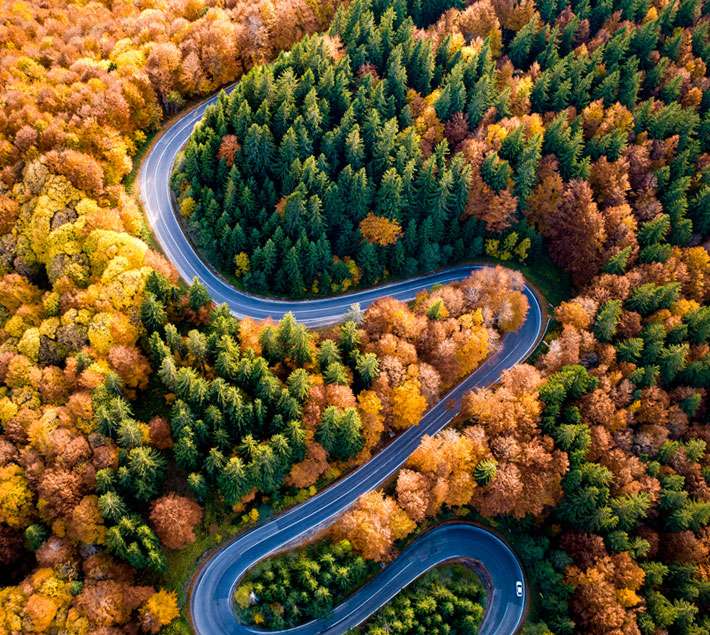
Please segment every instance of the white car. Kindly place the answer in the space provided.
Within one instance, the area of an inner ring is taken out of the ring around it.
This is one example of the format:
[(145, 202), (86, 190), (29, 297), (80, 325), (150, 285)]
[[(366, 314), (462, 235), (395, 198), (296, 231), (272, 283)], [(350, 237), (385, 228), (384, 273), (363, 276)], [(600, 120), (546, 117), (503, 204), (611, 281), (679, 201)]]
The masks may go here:
[(516, 593), (517, 597), (522, 597), (523, 595), (523, 582), (521, 581), (517, 581), (516, 584)]

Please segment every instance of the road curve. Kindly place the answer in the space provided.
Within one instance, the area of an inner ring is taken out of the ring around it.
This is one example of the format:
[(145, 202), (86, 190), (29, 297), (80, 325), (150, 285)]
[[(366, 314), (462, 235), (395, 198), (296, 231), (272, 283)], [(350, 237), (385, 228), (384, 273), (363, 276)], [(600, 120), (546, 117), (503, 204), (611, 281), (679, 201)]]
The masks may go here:
[[(496, 383), (503, 371), (528, 357), (543, 334), (546, 326), (544, 313), (536, 294), (527, 284), (523, 290), (531, 306), (522, 328), (505, 336), (498, 351), (425, 413), (419, 424), (403, 432), (367, 463), (307, 501), (235, 538), (210, 556), (194, 578), (189, 600), (189, 611), (194, 630), (201, 635), (264, 633), (237, 621), (233, 605), (233, 592), (238, 581), (259, 561), (296, 544), (333, 521), (365, 493), (381, 485), (403, 465), (425, 434), (432, 435), (444, 428), (457, 415), (463, 395), (471, 389)], [(410, 301), (421, 288), (462, 279), (479, 266), (467, 264), (416, 278), (335, 297), (299, 302), (283, 301), (254, 296), (235, 289), (202, 261), (182, 231), (172, 206), (169, 185), (173, 162), (206, 108), (217, 99), (216, 95), (176, 120), (157, 140), (143, 162), (139, 178), (142, 199), (152, 230), (163, 250), (185, 280), (200, 279), (215, 302), (226, 303), (237, 316), (278, 319), (291, 310), (299, 321), (314, 327), (339, 322), (354, 302), (364, 308), (383, 295)], [(452, 558), (476, 562), (488, 586), (488, 600), (481, 635), (512, 635), (523, 623), (528, 593), (518, 598), (514, 582), (524, 579), (521, 565), (512, 550), (492, 532), (467, 523), (453, 523), (440, 526), (417, 539), (379, 575), (333, 610), (329, 616), (283, 632), (294, 635), (339, 634), (361, 623), (425, 571)]]
[(183, 279), (190, 281), (197, 278), (204, 284), (213, 300), (218, 303), (226, 303), (236, 316), (260, 319), (272, 318), (278, 319), (290, 310), (300, 322), (312, 327), (322, 326), (339, 322), (355, 302), (363, 309), (377, 299), (386, 295), (405, 301), (414, 299), (417, 292), (437, 284), (443, 284), (465, 278), (474, 269), (480, 267), (473, 265), (464, 265), (425, 275), (412, 280), (394, 282), (374, 288), (332, 297), (303, 301), (287, 301), (255, 296), (237, 290), (222, 278), (215, 270), (202, 260), (186, 236), (173, 208), (170, 190), (170, 178), (177, 155), (189, 138), (194, 126), (201, 118), (206, 108), (217, 100), (219, 94), (202, 103), (173, 122), (156, 141), (144, 159), (139, 175), (140, 192), (146, 214), (154, 235), (166, 256), (171, 260)]

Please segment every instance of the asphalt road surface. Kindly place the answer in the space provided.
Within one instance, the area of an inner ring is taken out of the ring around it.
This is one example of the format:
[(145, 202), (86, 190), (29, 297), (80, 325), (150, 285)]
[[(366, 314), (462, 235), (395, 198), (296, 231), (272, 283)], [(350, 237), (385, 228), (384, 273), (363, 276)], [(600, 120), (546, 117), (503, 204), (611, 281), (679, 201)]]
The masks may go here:
[[(190, 590), (189, 611), (193, 627), (200, 635), (263, 633), (236, 620), (232, 594), (238, 582), (254, 564), (303, 540), (334, 521), (363, 494), (381, 485), (403, 465), (425, 434), (432, 435), (444, 428), (457, 414), (463, 395), (471, 389), (496, 383), (503, 371), (524, 359), (532, 352), (547, 326), (543, 310), (532, 288), (523, 288), (531, 306), (522, 328), (503, 337), (500, 349), (428, 411), (417, 425), (403, 432), (370, 461), (305, 502), (233, 539), (213, 553), (200, 569)], [(355, 302), (363, 309), (379, 297), (390, 296), (403, 300), (412, 300), (418, 291), (433, 285), (462, 279), (479, 266), (467, 265), (336, 297), (297, 302), (261, 298), (234, 289), (200, 258), (182, 231), (171, 203), (169, 181), (175, 159), (208, 105), (216, 100), (216, 96), (176, 120), (155, 143), (143, 163), (139, 181), (145, 209), (156, 239), (185, 280), (200, 279), (216, 303), (226, 303), (237, 316), (279, 320), (287, 311), (311, 327), (339, 322)], [(488, 588), (488, 600), (481, 635), (511, 635), (523, 624), (528, 594), (521, 565), (514, 553), (498, 536), (483, 528), (464, 523), (444, 524), (418, 538), (390, 565), (326, 617), (283, 632), (295, 635), (340, 634), (363, 622), (411, 582), (432, 567), (456, 559), (476, 564)], [(516, 594), (516, 582), (523, 581), (523, 596)]]

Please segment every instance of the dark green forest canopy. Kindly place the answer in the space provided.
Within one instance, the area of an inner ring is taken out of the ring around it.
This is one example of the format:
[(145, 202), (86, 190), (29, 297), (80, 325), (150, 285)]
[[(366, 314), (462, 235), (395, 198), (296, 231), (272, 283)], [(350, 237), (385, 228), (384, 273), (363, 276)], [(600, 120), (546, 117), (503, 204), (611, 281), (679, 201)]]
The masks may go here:
[[(315, 283), (327, 293), (352, 276), (342, 257), (354, 257), (362, 271), (364, 285), (384, 278), (384, 267), (398, 276), (435, 268), (440, 264), (464, 257), (466, 248), (480, 232), (474, 219), (465, 227), (459, 222), (467, 199), (468, 167), (460, 156), (448, 161), (449, 148), (442, 142), (430, 158), (423, 157), (405, 94), (409, 85), (426, 95), (441, 81), (445, 65), (426, 41), (413, 39), (414, 23), (392, 7), (376, 19), (366, 3), (357, 3), (350, 14), (342, 14), (333, 29), (346, 44), (348, 54), (336, 60), (320, 36), (306, 39), (271, 65), (260, 67), (241, 81), (231, 96), (222, 98), (192, 139), (176, 182), (180, 191), (186, 186), (198, 205), (190, 220), (198, 243), (221, 270), (232, 271), (235, 254), (246, 250), (251, 260), (245, 283), (256, 290), (301, 295)], [(405, 237), (389, 250), (363, 241), (357, 225), (370, 212), (396, 220), (406, 228)], [(222, 137), (234, 133), (242, 146), (231, 167), (217, 157)], [(491, 66), (485, 55), (480, 67)], [(370, 64), (370, 73), (357, 71)]]
[[(551, 241), (553, 260), (575, 273), (574, 256), (556, 248), (554, 231), (528, 222), (529, 203), (544, 156), (554, 157), (564, 182), (589, 180), (591, 163), (602, 157), (613, 163), (637, 139), (667, 140), (677, 137), (676, 156), (655, 175), (667, 226), (663, 232), (654, 232), (638, 257), (650, 263), (668, 258), (671, 244), (683, 245), (708, 229), (707, 186), (693, 182), (695, 164), (708, 138), (707, 91), (702, 95), (699, 111), (681, 105), (680, 83), (665, 76), (663, 70), (680, 55), (677, 31), (697, 14), (696, 1), (665, 9), (654, 19), (644, 21), (650, 2), (540, 3), (540, 14), (516, 32), (503, 29), (501, 55), (488, 37), (482, 45), (462, 48), (453, 37), (428, 37), (417, 27), (431, 24), (442, 11), (459, 3), (357, 0), (338, 13), (328, 37), (308, 37), (271, 64), (258, 67), (244, 77), (230, 96), (223, 95), (194, 133), (172, 183), (197, 246), (219, 270), (238, 277), (249, 290), (295, 296), (342, 291), (352, 285), (371, 285), (389, 276), (409, 276), (482, 254), (485, 238), (530, 238), (534, 258), (541, 255), (542, 235)], [(475, 165), (459, 150), (466, 135), (485, 138), (487, 127), (512, 115), (513, 94), (499, 81), (502, 63), (513, 63), (516, 73), (530, 75), (530, 112), (543, 114), (544, 129), (532, 135), (520, 125), (496, 148), (487, 148), (481, 165)], [(589, 135), (581, 112), (597, 99), (605, 109), (617, 103), (633, 115), (631, 124)], [(584, 264), (592, 276), (603, 266), (622, 271), (636, 255), (636, 248), (606, 244)], [(481, 191), (509, 194), (513, 205), (504, 223), (492, 220), (469, 204)], [(395, 222), (395, 239), (385, 244), (361, 231), (361, 222), (369, 215)], [(583, 55), (577, 45), (607, 22), (615, 10), (627, 21)], [(709, 57), (706, 24), (692, 35), (693, 52), (707, 61)], [(422, 103), (432, 106), (436, 117), (422, 115)], [(427, 131), (438, 126), (444, 130), (431, 141)], [(575, 12), (569, 21), (559, 17), (570, 8)]]

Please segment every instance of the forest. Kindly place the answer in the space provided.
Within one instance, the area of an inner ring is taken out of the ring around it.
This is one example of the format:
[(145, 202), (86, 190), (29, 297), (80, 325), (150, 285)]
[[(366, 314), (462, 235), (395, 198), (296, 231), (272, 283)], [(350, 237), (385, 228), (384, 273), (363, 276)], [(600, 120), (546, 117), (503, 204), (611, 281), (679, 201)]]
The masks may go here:
[(440, 567), (430, 572), (399, 594), (392, 603), (380, 611), (359, 629), (367, 635), (382, 635), (389, 633), (400, 635), (407, 633), (431, 633), (431, 635), (446, 635), (453, 632), (468, 635), (477, 634), (483, 613), (482, 600), (484, 596), (484, 590), (476, 573), (464, 565), (455, 564)]
[[(242, 620), (273, 630), (292, 627), (326, 615), (355, 588), (361, 585), (367, 577), (375, 572), (375, 564), (354, 552), (351, 544), (346, 540), (335, 543), (320, 543), (297, 554), (289, 553), (284, 557), (273, 562), (267, 561), (264, 566), (250, 573), (249, 581), (242, 582), (235, 593), (235, 601)], [(252, 597), (258, 598), (256, 603), (251, 602)]]
[[(480, 2), (428, 26), (401, 0), (393, 3), (360, 1), (338, 14), (327, 36), (310, 36), (270, 64), (253, 69), (210, 110), (189, 143), (172, 182), (180, 209), (197, 245), (210, 262), (254, 291), (298, 297), (372, 285), (390, 276), (405, 277), (484, 254), (523, 261), (541, 253), (543, 240), (556, 263), (584, 284), (604, 268), (620, 267), (630, 259), (656, 263), (667, 258), (672, 245), (686, 245), (698, 234), (708, 231), (707, 200), (692, 179), (708, 136), (703, 72), (676, 74), (688, 6), (674, 13), (669, 5), (655, 17), (633, 4), (618, 15), (607, 5), (578, 12), (546, 5), (543, 16), (529, 2), (516, 17), (523, 25), (511, 32)], [(692, 33), (687, 54), (703, 60), (705, 25)], [(676, 158), (645, 167), (657, 154)], [(579, 234), (574, 249), (567, 251), (569, 232)], [(651, 183), (644, 180), (649, 168), (657, 174)], [(624, 188), (633, 191), (629, 202), (622, 199)]]
[[(374, 564), (353, 553), (352, 546), (347, 540), (336, 542), (325, 541), (267, 563), (250, 574), (249, 579), (240, 584), (235, 594), (235, 601), (242, 620), (270, 630), (294, 626), (325, 615), (354, 589), (358, 588), (375, 569)], [(351, 635), (362, 632), (368, 635), (423, 633), (434, 635), (456, 633), (475, 635), (482, 618), (485, 593), (478, 575), (468, 566), (457, 563), (436, 568), (402, 591), (391, 604), (379, 611), (365, 624), (351, 631)]]
[[(171, 575), (193, 546), (215, 545), (256, 520), (306, 497), (366, 460), (497, 350), (502, 336), (519, 328), (527, 312), (522, 275), (501, 267), (479, 270), (468, 280), (423, 292), (409, 304), (386, 298), (339, 326), (312, 332), (288, 316), (278, 323), (238, 320), (212, 302), (202, 284), (184, 284), (152, 240), (134, 183), (136, 166), (161, 124), (188, 105), (241, 78), (196, 130), (171, 181), (180, 215), (204, 256), (236, 284), (259, 293), (298, 297), (341, 292), (483, 256), (535, 272), (542, 264), (572, 279), (575, 291), (553, 309), (550, 331), (532, 359), (507, 371), (498, 384), (469, 393), (455, 425), (423, 441), (388, 487), (364, 495), (306, 554), (264, 564), (286, 578), (309, 559), (348, 569), (336, 594), (322, 565), (309, 581), (334, 596), (269, 599), (270, 613), (247, 606), (251, 620), (296, 620), (292, 607), (318, 615), (398, 554), (414, 537), (446, 517), (476, 520), (502, 533), (524, 562), (533, 602), (524, 633), (700, 634), (710, 632), (710, 465), (707, 392), (710, 384), (710, 79), (710, 14), (701, 0), (437, 0), (354, 0), (340, 8), (335, 0), (185, 0), (101, 3), (17, 0), (0, 11), (0, 633), (186, 633), (183, 580)], [(444, 570), (408, 589), (362, 629), (376, 635), (395, 620), (399, 632), (429, 632), (459, 619), (461, 633), (479, 623), (482, 594), (473, 586), (457, 585)]]

